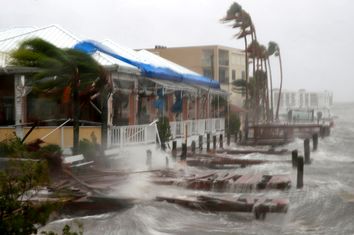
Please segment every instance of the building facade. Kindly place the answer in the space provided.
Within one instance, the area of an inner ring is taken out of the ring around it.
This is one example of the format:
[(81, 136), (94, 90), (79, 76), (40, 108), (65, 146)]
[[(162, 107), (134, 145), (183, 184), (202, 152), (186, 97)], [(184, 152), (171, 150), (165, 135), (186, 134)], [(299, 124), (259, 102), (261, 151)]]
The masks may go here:
[(160, 46), (157, 46), (153, 49), (147, 49), (162, 57), (172, 61), (206, 77), (208, 77), (220, 82), (221, 88), (229, 92), (230, 94), (230, 101), (232, 105), (243, 106), (243, 100), (242, 95), (233, 92), (232, 85), (233, 81), (240, 79), (245, 79), (246, 76), (245, 71), (245, 56), (242, 50), (234, 48), (217, 45), (212, 45), (208, 46), (177, 47), (169, 48)]
[[(314, 92), (308, 91), (301, 89), (297, 91), (282, 90), (280, 98), (280, 103), (279, 107), (280, 113), (285, 113), (292, 109), (330, 109), (333, 103), (333, 95), (330, 91)], [(273, 89), (273, 98), (274, 107), (275, 109), (278, 101), (279, 93), (279, 89)]]

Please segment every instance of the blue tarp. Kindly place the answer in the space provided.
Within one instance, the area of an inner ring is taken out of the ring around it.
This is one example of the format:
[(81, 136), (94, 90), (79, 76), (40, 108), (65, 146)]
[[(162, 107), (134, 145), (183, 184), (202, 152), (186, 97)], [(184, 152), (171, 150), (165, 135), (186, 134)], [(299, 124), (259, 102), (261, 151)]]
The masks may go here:
[(145, 63), (129, 58), (124, 57), (120, 55), (114, 51), (110, 48), (96, 41), (91, 40), (88, 40), (77, 43), (74, 47), (76, 49), (84, 52), (90, 54), (92, 54), (98, 51), (108, 55), (134, 66), (138, 67), (141, 71), (143, 76), (151, 78), (155, 78), (159, 79), (172, 81), (177, 82), (182, 82), (190, 84), (200, 85), (216, 89), (220, 89), (220, 84), (216, 81), (205, 77), (192, 74), (182, 74), (175, 71), (169, 68), (165, 67), (161, 67), (150, 64)]

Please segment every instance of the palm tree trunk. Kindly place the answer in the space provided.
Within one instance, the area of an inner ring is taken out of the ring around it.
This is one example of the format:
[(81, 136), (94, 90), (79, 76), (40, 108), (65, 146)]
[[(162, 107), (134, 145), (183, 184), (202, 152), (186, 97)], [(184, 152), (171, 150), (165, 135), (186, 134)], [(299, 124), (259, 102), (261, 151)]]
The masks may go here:
[[(253, 52), (253, 59), (252, 57), (253, 65), (253, 79), (255, 79), (255, 102), (254, 100), (255, 104), (255, 107), (252, 107), (256, 110), (255, 111), (253, 119), (253, 122), (258, 122), (258, 103), (257, 105), (258, 97), (258, 84), (257, 79), (255, 75), (256, 67), (255, 59), (255, 55), (254, 55), (255, 53)], [(253, 33), (251, 34), (252, 38), (252, 42), (254, 41), (254, 37), (255, 37)]]
[(79, 127), (80, 109), (79, 90), (79, 81), (80, 81), (78, 68), (76, 68), (76, 70), (73, 81), (72, 85), (73, 99), (73, 153), (74, 155), (79, 153)]
[(276, 114), (276, 120), (279, 120), (279, 110), (280, 102), (282, 87), (283, 78), (282, 63), (280, 51), (279, 52), (279, 59), (280, 71), (281, 77), (280, 82), (280, 86), (278, 100)]
[(266, 105), (265, 109), (266, 107), (267, 118), (267, 122), (269, 122), (271, 118), (269, 107), (269, 93), (268, 76), (268, 71), (266, 61), (268, 59), (264, 58), (263, 60), (264, 64), (266, 79)]
[(270, 63), (269, 58), (267, 60), (269, 72), (269, 77), (270, 81), (269, 79), (270, 87), (270, 93), (271, 109), (271, 120), (274, 121), (274, 114), (273, 99), (273, 93), (272, 80), (272, 76)]
[[(247, 45), (248, 47), (247, 42), (247, 38), (245, 35), (244, 39), (245, 49), (245, 66), (246, 84), (248, 84), (249, 80), (249, 71), (248, 60)], [(245, 105), (247, 110), (249, 107), (249, 96), (248, 85), (246, 85), (246, 100)]]

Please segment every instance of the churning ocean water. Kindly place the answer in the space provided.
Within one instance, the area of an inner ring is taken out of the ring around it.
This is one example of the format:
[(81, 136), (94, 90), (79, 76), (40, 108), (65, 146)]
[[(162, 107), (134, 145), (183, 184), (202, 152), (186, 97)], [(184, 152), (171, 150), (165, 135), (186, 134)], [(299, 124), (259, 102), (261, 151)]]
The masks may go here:
[[(185, 234), (287, 234), (326, 234), (330, 235), (337, 234), (354, 234), (354, 104), (336, 104), (332, 109), (332, 115), (336, 116), (335, 125), (331, 132), (331, 137), (319, 140), (319, 150), (310, 154), (313, 161), (311, 165), (305, 165), (304, 176), (304, 189), (296, 189), (296, 172), (289, 163), (277, 163), (243, 168), (241, 172), (260, 172), (270, 174), (290, 174), (293, 180), (292, 189), (283, 192), (278, 191), (252, 192), (257, 195), (269, 197), (288, 198), (290, 202), (289, 209), (286, 214), (268, 214), (265, 220), (255, 220), (252, 213), (210, 213), (192, 210), (164, 202), (154, 202), (154, 197), (158, 195), (192, 195), (198, 192), (172, 187), (151, 185), (147, 179), (148, 175), (136, 175), (132, 177), (128, 187), (124, 185), (115, 189), (117, 196), (121, 193), (141, 199), (137, 204), (126, 210), (94, 216), (61, 219), (48, 224), (44, 229), (58, 230), (66, 224), (71, 224), (77, 220), (84, 225), (84, 234), (121, 235), (129, 235), (142, 234), (146, 235)], [(303, 151), (303, 143), (300, 139), (282, 148), (297, 149), (301, 152)], [(291, 156), (264, 156), (254, 154), (250, 157), (260, 158), (285, 159), (289, 160)], [(232, 171), (240, 171), (236, 169)]]

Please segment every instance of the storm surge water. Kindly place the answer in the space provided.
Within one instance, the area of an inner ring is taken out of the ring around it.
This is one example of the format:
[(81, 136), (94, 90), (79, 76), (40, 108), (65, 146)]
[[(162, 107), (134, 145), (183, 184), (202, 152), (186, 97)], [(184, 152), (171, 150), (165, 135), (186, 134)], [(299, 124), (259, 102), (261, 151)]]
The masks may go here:
[[(46, 229), (57, 229), (62, 228), (64, 224), (69, 224), (78, 221), (83, 224), (85, 234), (125, 235), (140, 234), (148, 235), (177, 234), (288, 234), (354, 234), (354, 104), (336, 104), (332, 110), (332, 114), (336, 116), (335, 124), (330, 137), (319, 140), (319, 151), (311, 153), (312, 165), (305, 165), (304, 184), (304, 189), (296, 189), (296, 172), (290, 165), (285, 163), (260, 165), (241, 169), (242, 173), (251, 172), (257, 172), (273, 174), (291, 174), (293, 181), (292, 188), (284, 192), (277, 191), (255, 192), (260, 196), (289, 198), (290, 206), (287, 214), (268, 214), (265, 220), (255, 220), (253, 214), (241, 213), (209, 213), (191, 210), (172, 204), (154, 201), (153, 198), (158, 195), (192, 195), (197, 192), (181, 188), (151, 185), (148, 181), (149, 174), (141, 174), (132, 176), (132, 184), (117, 187), (112, 194), (133, 196), (139, 199), (136, 205), (123, 211), (94, 216), (73, 218), (55, 221), (47, 225)], [(281, 148), (298, 149), (303, 152), (303, 142), (299, 140)], [(291, 156), (282, 156), (288, 160)], [(260, 159), (268, 156), (259, 155)], [(140, 161), (146, 161), (143, 156)], [(278, 156), (269, 156), (275, 158)]]

